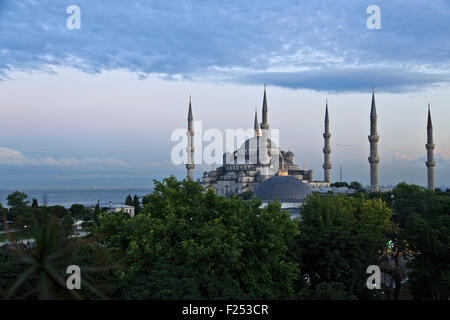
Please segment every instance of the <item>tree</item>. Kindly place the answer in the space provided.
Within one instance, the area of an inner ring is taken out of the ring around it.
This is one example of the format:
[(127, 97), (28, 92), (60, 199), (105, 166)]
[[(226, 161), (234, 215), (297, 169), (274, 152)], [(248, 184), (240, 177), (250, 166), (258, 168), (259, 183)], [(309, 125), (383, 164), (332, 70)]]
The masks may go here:
[[(89, 242), (87, 240), (69, 239), (64, 231), (64, 221), (72, 218), (69, 214), (59, 220), (54, 216), (48, 215), (42, 217), (41, 223), (36, 218), (33, 222), (32, 235), (36, 242), (33, 248), (26, 249), (13, 247), (8, 249), (0, 248), (0, 269), (2, 276), (5, 271), (5, 277), (0, 278), (0, 293), (4, 299), (21, 298), (54, 299), (81, 298), (80, 293), (75, 290), (68, 290), (65, 280), (67, 276), (67, 266), (74, 264), (81, 265), (80, 256), (75, 254)], [(85, 271), (95, 269), (91, 266), (83, 266), (83, 287), (98, 294), (94, 297), (105, 298), (102, 294), (92, 286), (86, 275)], [(95, 261), (96, 257), (91, 257), (90, 261)], [(86, 293), (85, 289), (81, 292)], [(86, 259), (85, 255), (81, 256)]]
[(247, 200), (251, 199), (253, 197), (254, 193), (253, 191), (247, 191), (243, 192), (243, 193), (239, 195), (242, 199)]
[(63, 218), (68, 215), (70, 215), (70, 213), (67, 209), (62, 206), (58, 205), (54, 205), (56, 206), (52, 206), (46, 207), (49, 214), (58, 218)]
[(399, 183), (392, 191), (392, 207), (395, 213), (393, 217), (394, 222), (398, 224), (400, 228), (404, 228), (408, 219), (408, 217), (415, 213), (422, 215), (426, 215), (431, 207), (431, 202), (434, 195), (433, 193), (426, 190), (422, 187), (415, 185), (411, 185), (404, 183)]
[(29, 201), (25, 201), (28, 197), (26, 194), (18, 191), (16, 191), (11, 194), (7, 196), (8, 205), (12, 208), (10, 209), (22, 208), (26, 207), (28, 205)]
[(126, 198), (125, 203), (125, 205), (133, 206), (133, 199), (130, 193)]
[(95, 223), (99, 223), (99, 217), (101, 213), (100, 202), (101, 201), (97, 201), (97, 203), (94, 210), (94, 221)]
[(0, 221), (3, 225), (3, 220), (6, 219), (7, 219), (8, 215), (8, 211), (7, 209), (3, 207), (2, 203), (0, 201)]
[(293, 249), (295, 236), (298, 232), (295, 222), (290, 219), (289, 214), (280, 208), (280, 204), (272, 203), (265, 208), (260, 209), (261, 201), (256, 199), (245, 201), (236, 197), (231, 199), (218, 196), (210, 189), (205, 193), (199, 182), (187, 180), (179, 181), (172, 176), (160, 182), (156, 181), (154, 191), (147, 196), (148, 202), (141, 213), (132, 219), (124, 214), (101, 213), (99, 226), (95, 232), (98, 240), (115, 253), (112, 263), (119, 264), (124, 266), (119, 275), (120, 280), (119, 297), (141, 299), (224, 299), (228, 298), (243, 299), (280, 299), (294, 296), (294, 281), (299, 275), (298, 265), (289, 259), (289, 252)]
[(350, 183), (349, 188), (354, 189), (359, 192), (362, 192), (363, 190), (362, 184), (360, 182), (354, 181)]
[[(436, 223), (436, 217), (450, 213), (450, 197), (444, 193), (434, 193), (420, 186), (403, 183), (399, 183), (392, 191), (378, 195), (371, 194), (370, 197), (382, 197), (393, 209), (393, 221), (396, 225), (390, 237), (394, 244), (392, 252), (389, 254), (394, 263), (383, 262), (380, 266), (383, 272), (389, 274), (395, 282), (395, 286), (392, 299), (399, 299), (400, 293), (406, 275), (412, 268), (412, 273), (408, 282), (408, 288), (413, 288), (413, 293), (418, 297), (432, 297), (432, 293), (422, 288), (430, 288), (429, 279), (423, 275), (430, 274), (431, 266), (443, 268), (439, 263), (445, 260), (445, 253), (439, 259), (436, 255), (436, 250), (440, 245), (445, 247), (446, 242), (442, 240), (436, 242), (435, 247), (430, 245), (431, 236), (442, 237), (447, 227), (444, 220), (441, 225)], [(437, 277), (445, 285), (445, 276), (438, 272)], [(411, 262), (405, 264), (400, 262), (400, 258)], [(424, 267), (427, 263), (430, 267), (427, 272)], [(409, 258), (409, 253), (413, 253), (414, 259)], [(427, 229), (429, 233), (422, 232)], [(436, 263), (431, 263), (435, 259)], [(388, 288), (386, 292), (392, 290)]]
[(21, 216), (25, 215), (29, 201), (25, 201), (28, 197), (26, 194), (18, 191), (16, 191), (7, 196), (8, 206), (10, 207), (9, 212), (9, 218), (14, 221), (14, 223), (15, 227), (19, 228), (23, 228), (23, 223), (21, 220)]
[(80, 204), (73, 204), (69, 210), (72, 217), (77, 220), (83, 220), (87, 218), (89, 218), (89, 214), (87, 210), (84, 205)]
[(73, 234), (73, 220), (71, 215), (67, 214), (62, 218), (60, 220), (60, 229), (63, 234), (64, 237), (68, 237)]
[(135, 207), (135, 214), (136, 214), (140, 213), (141, 209), (141, 205), (140, 202), (139, 197), (135, 194), (133, 198), (132, 205), (133, 206)]
[(349, 187), (349, 184), (346, 182), (334, 182), (336, 183), (331, 183), (331, 186), (334, 187)]
[(142, 205), (143, 207), (147, 204), (149, 203), (149, 195), (144, 195), (142, 198)]
[(416, 299), (435, 299), (448, 300), (450, 296), (450, 254), (449, 250), (450, 230), (450, 211), (443, 213), (433, 214), (429, 217), (425, 217), (415, 214), (409, 217), (405, 230), (405, 237), (415, 258), (407, 265), (412, 270), (410, 273), (410, 285), (412, 293)]
[[(0, 278), (0, 297), (4, 297), (17, 280), (26, 269), (25, 265), (16, 259), (12, 251), (8, 248), (0, 247), (0, 274), (2, 275)], [(36, 287), (36, 276), (32, 276), (23, 282), (23, 283), (15, 292), (11, 293), (9, 298), (14, 299), (18, 299), (22, 297), (32, 290)]]
[[(387, 234), (392, 231), (393, 226), (390, 219), (392, 212), (380, 199), (367, 200), (362, 197), (334, 196), (313, 194), (307, 200), (301, 211), (301, 221), (299, 225), (300, 232), (297, 239), (298, 259), (302, 273), (306, 277), (303, 286), (314, 291), (320, 288), (327, 288), (328, 292), (334, 291), (331, 295), (365, 298), (369, 298), (372, 294), (363, 286), (367, 278), (366, 270), (369, 265), (378, 264), (380, 257), (380, 253), (384, 248), (387, 238)], [(335, 283), (342, 283), (344, 291), (336, 287)], [(322, 283), (328, 283), (327, 287)]]
[(32, 201), (32, 207), (38, 207), (38, 205), (39, 207), (38, 202), (36, 198), (33, 198)]

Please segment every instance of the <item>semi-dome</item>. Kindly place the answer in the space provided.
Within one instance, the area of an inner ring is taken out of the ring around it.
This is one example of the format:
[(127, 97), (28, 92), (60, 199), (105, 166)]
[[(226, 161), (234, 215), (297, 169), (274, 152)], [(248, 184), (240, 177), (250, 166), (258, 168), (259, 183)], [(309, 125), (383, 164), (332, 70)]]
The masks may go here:
[(312, 193), (310, 187), (303, 182), (296, 178), (291, 176), (275, 176), (265, 181), (256, 188), (254, 194), (262, 200), (265, 201), (273, 201), (277, 200), (280, 202), (303, 202), (306, 198), (306, 197)]
[(285, 153), (285, 157), (287, 158), (291, 158), (295, 156), (294, 153), (289, 150), (289, 151)]

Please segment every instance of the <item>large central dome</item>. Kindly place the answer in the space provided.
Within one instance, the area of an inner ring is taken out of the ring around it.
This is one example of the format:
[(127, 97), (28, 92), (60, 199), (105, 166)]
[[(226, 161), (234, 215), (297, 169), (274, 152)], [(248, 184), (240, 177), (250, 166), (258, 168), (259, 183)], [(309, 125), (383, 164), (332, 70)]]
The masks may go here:
[(298, 179), (294, 177), (290, 176), (275, 176), (261, 183), (255, 190), (255, 195), (264, 201), (273, 201), (277, 200), (280, 202), (303, 202), (306, 198), (306, 197), (312, 193), (309, 186), (304, 183)]
[[(262, 138), (260, 137), (253, 137), (248, 139), (241, 145), (242, 146), (238, 149), (257, 149), (259, 144), (263, 145)], [(274, 149), (278, 148), (275, 143), (273, 143), (268, 137), (267, 139), (267, 148), (274, 148)]]

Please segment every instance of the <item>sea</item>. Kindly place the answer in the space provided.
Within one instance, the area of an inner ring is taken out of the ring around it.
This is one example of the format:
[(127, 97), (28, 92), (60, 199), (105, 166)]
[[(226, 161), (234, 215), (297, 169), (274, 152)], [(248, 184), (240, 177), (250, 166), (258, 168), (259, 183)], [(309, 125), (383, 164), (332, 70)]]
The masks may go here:
[[(28, 197), (27, 200), (31, 203), (33, 198), (37, 199), (39, 205), (45, 205), (49, 206), (60, 205), (69, 208), (74, 204), (81, 204), (87, 206), (95, 205), (99, 200), (102, 207), (103, 206), (108, 206), (110, 201), (114, 204), (124, 204), (126, 198), (129, 193), (132, 197), (136, 194), (142, 201), (142, 197), (152, 192), (152, 188), (118, 188), (96, 187), (87, 187), (83, 188), (79, 187), (77, 188), (59, 188), (37, 189), (19, 189), (18, 191), (25, 193)], [(0, 189), (0, 201), (3, 206), (7, 208), (7, 196), (17, 190)], [(440, 187), (442, 191), (450, 187)]]
[[(89, 188), (76, 188), (32, 189), (22, 189), (17, 191), (25, 193), (28, 197), (27, 200), (31, 203), (33, 198), (37, 199), (39, 205), (45, 205), (49, 206), (60, 205), (69, 208), (74, 204), (81, 204), (86, 206), (95, 205), (99, 200), (102, 207), (103, 206), (107, 206), (111, 200), (113, 204), (124, 204), (126, 198), (129, 193), (132, 197), (135, 195), (139, 196), (141, 200), (143, 196), (152, 192), (152, 189), (132, 188), (108, 188), (93, 187)], [(16, 190), (12, 190), (0, 189), (0, 201), (4, 207), (7, 207), (7, 196)]]

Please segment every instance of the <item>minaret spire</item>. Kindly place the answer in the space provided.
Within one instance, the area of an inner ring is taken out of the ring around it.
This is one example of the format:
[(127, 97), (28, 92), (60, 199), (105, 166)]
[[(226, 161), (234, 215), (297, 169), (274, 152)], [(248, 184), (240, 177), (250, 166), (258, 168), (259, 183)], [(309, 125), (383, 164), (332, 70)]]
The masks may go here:
[(329, 129), (329, 125), (328, 104), (328, 98), (326, 102), (325, 121), (325, 131), (323, 135), (324, 139), (324, 147), (323, 151), (324, 155), (324, 162), (323, 166), (324, 172), (324, 181), (326, 182), (330, 182), (330, 171), (332, 167), (330, 160), (330, 155), (331, 151), (330, 144), (330, 139), (331, 135)]
[(378, 150), (378, 146), (379, 136), (377, 132), (377, 119), (376, 106), (375, 102), (374, 87), (372, 90), (372, 101), (370, 119), (371, 126), (370, 127), (370, 134), (368, 137), (370, 144), (370, 155), (368, 159), (370, 164), (370, 191), (374, 192), (379, 190), (378, 175), (378, 165), (379, 161)]
[(193, 180), (194, 168), (195, 167), (194, 162), (194, 144), (193, 137), (194, 139), (193, 121), (192, 108), (191, 101), (191, 97), (189, 97), (189, 101), (188, 122), (188, 129), (187, 133), (188, 139), (187, 153), (188, 157), (186, 166), (187, 172), (187, 177), (189, 180)]
[(192, 109), (191, 100), (191, 96), (189, 96), (189, 106), (188, 117), (188, 121), (192, 121), (193, 120)]
[(269, 127), (268, 122), (268, 114), (267, 116), (268, 110), (267, 105), (266, 88), (266, 84), (264, 84), (264, 94), (263, 98), (262, 115), (262, 119), (261, 128), (262, 130), (267, 129), (267, 131)]
[(434, 153), (433, 153), (435, 146), (433, 139), (433, 128), (432, 124), (430, 108), (430, 104), (428, 104), (428, 110), (427, 133), (427, 144), (425, 145), (427, 150), (427, 161), (426, 161), (428, 180), (428, 189), (432, 191), (436, 190), (435, 189), (434, 182), (434, 170), (435, 164), (434, 157)]
[(257, 111), (256, 106), (255, 109), (255, 115), (254, 124), (255, 136), (261, 136), (261, 135), (258, 122)]

